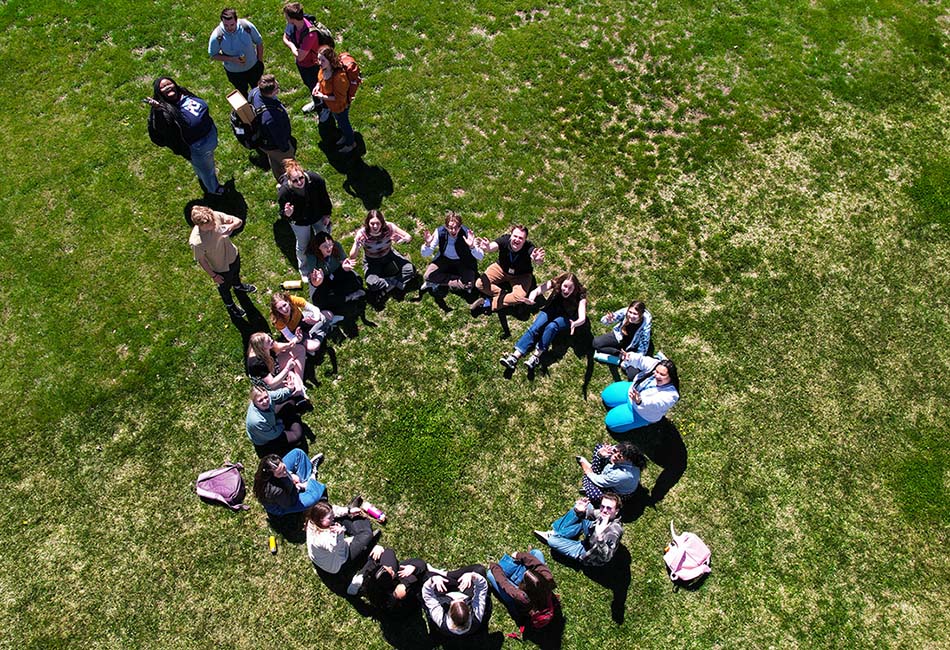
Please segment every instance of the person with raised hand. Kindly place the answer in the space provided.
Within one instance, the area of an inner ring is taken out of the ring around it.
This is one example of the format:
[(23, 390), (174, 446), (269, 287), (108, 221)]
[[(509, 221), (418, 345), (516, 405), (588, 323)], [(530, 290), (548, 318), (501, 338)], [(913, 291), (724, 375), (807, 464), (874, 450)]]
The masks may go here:
[(602, 317), (600, 322), (605, 325), (613, 325), (612, 331), (593, 338), (593, 347), (595, 352), (618, 357), (622, 360), (628, 353), (650, 354), (652, 346), (652, 315), (646, 308), (645, 303), (639, 300), (634, 300), (626, 308), (607, 313)]
[[(476, 238), (476, 245), (483, 253), (498, 252), (498, 259), (488, 267), (476, 283), (476, 288), (485, 296), (471, 303), (470, 309), (473, 316), (498, 310), (503, 307), (509, 307), (524, 301), (534, 283), (533, 265), (542, 263), (545, 255), (544, 249), (536, 247), (528, 238), (528, 229), (519, 223), (511, 227), (510, 232), (490, 241), (484, 238)], [(511, 289), (499, 302), (505, 284), (510, 285)]]
[(321, 232), (330, 232), (331, 227), (332, 202), (329, 196), (325, 180), (315, 172), (305, 169), (293, 158), (284, 161), (284, 175), (279, 179), (278, 194), (278, 211), (281, 217), (289, 222), (294, 233), (296, 244), (295, 252), (301, 279), (306, 283), (311, 267), (307, 255), (308, 247), (313, 236)]
[(611, 433), (624, 433), (634, 429), (658, 422), (680, 398), (678, 373), (675, 364), (670, 360), (651, 357), (637, 353), (627, 353), (621, 366), (629, 374), (634, 373), (634, 380), (617, 382), (606, 387), (601, 394), (602, 401), (609, 410), (605, 418), (605, 425)]
[(364, 249), (364, 275), (368, 291), (384, 294), (394, 290), (401, 291), (412, 281), (416, 273), (415, 268), (409, 260), (395, 251), (392, 245), (400, 243), (408, 243), (411, 239), (411, 235), (394, 224), (386, 221), (381, 211), (374, 209), (368, 211), (362, 227), (357, 230), (354, 242), (349, 253), (349, 258), (355, 262), (359, 250)]
[(515, 345), (514, 351), (501, 358), (500, 363), (507, 368), (513, 370), (521, 357), (534, 348), (533, 352), (524, 365), (530, 370), (537, 368), (543, 355), (560, 331), (568, 331), (572, 337), (577, 329), (587, 321), (586, 311), (587, 301), (586, 290), (574, 273), (563, 273), (533, 289), (523, 301), (527, 304), (534, 304), (538, 298), (551, 290), (551, 297), (536, 316), (532, 324)]
[(462, 224), (461, 216), (452, 211), (448, 211), (445, 216), (444, 224), (432, 232), (428, 231), (423, 224), (419, 223), (423, 238), (421, 253), (424, 258), (435, 256), (423, 273), (423, 290), (429, 290), (445, 295), (449, 290), (468, 291), (472, 289), (478, 273), (477, 268), (478, 261), (484, 258), (484, 252), (475, 245), (476, 240), (473, 232)]

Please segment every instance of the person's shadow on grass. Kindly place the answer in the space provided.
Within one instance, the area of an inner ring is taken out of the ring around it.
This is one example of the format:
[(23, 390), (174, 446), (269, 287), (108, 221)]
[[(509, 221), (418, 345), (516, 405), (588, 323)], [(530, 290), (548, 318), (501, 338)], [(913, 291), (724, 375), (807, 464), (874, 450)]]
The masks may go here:
[[(298, 264), (296, 254), (296, 237), (288, 220), (283, 218), (278, 218), (273, 225), (273, 233), (274, 241), (280, 251), (287, 261), (291, 268), (298, 269)], [(308, 283), (302, 283), (305, 289), (309, 288)], [(295, 273), (295, 278), (300, 276)]]
[(631, 580), (631, 573), (630, 569), (631, 557), (629, 552), (623, 543), (619, 543), (611, 561), (602, 566), (586, 566), (574, 559), (563, 555), (555, 551), (551, 551), (554, 559), (565, 566), (581, 572), (591, 580), (611, 591), (611, 599), (610, 608), (612, 620), (618, 625), (624, 623), (625, 605)]
[[(583, 399), (586, 401), (588, 397), (588, 389), (594, 370), (593, 348), (592, 344), (593, 338), (589, 320), (575, 330), (574, 336), (565, 336), (566, 332), (556, 337), (552, 343), (551, 348), (546, 352), (538, 369), (539, 373), (546, 374), (549, 367), (564, 358), (570, 350), (576, 358), (585, 361), (585, 372), (581, 390)], [(529, 380), (534, 378), (534, 371), (529, 371)]]
[(651, 461), (663, 469), (657, 478), (645, 505), (654, 505), (662, 500), (677, 483), (685, 472), (687, 467), (687, 449), (683, 440), (675, 425), (664, 416), (660, 421), (649, 426), (637, 428), (622, 434), (610, 434), (618, 440), (627, 440), (636, 444)]

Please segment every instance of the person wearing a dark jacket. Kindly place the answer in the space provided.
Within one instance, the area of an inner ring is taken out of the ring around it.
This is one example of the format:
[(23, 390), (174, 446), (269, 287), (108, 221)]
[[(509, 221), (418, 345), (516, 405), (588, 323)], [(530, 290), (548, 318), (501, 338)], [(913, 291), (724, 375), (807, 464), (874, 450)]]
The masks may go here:
[(435, 256), (432, 263), (427, 266), (423, 275), (424, 280), (423, 289), (429, 289), (444, 295), (448, 290), (467, 291), (472, 288), (477, 277), (477, 264), (484, 256), (482, 250), (475, 246), (475, 236), (471, 230), (463, 226), (461, 217), (453, 211), (447, 211), (444, 224), (438, 227), (433, 234), (423, 228), (423, 241), (421, 252), (423, 257)]
[(268, 74), (262, 76), (256, 88), (252, 89), (248, 96), (248, 103), (260, 114), (261, 142), (259, 149), (262, 154), (267, 157), (274, 178), (279, 182), (284, 172), (284, 161), (295, 157), (296, 153), (291, 134), (291, 124), (285, 108), (277, 97), (280, 87), (274, 75)]
[(422, 584), (429, 578), (427, 562), (417, 558), (399, 561), (393, 549), (377, 545), (370, 552), (369, 556), (360, 573), (361, 578), (354, 581), (351, 595), (360, 594), (366, 597), (369, 602), (379, 610), (394, 613), (410, 609), (419, 605)]
[(323, 459), (323, 454), (318, 454), (309, 460), (301, 449), (293, 449), (282, 458), (273, 453), (262, 457), (254, 478), (253, 493), (257, 499), (268, 513), (276, 516), (305, 511), (325, 497), (326, 486), (317, 480), (317, 470)]
[(518, 624), (522, 633), (526, 627), (536, 631), (546, 627), (557, 615), (559, 608), (559, 598), (554, 592), (556, 582), (540, 550), (532, 549), (528, 552), (518, 552), (511, 556), (505, 554), (498, 563), (492, 563), (489, 567), (487, 579), (492, 588), (506, 606)]
[(310, 268), (307, 259), (307, 250), (312, 236), (320, 232), (330, 232), (332, 205), (324, 179), (317, 173), (303, 169), (297, 161), (292, 158), (284, 161), (285, 174), (279, 179), (280, 185), (278, 189), (278, 209), (281, 216), (289, 221), (296, 239), (296, 255), (302, 282), (308, 282)]

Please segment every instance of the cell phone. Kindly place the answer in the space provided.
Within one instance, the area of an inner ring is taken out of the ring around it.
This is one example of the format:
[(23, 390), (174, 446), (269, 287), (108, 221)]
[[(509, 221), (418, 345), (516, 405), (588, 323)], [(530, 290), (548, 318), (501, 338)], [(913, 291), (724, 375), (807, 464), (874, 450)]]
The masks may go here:
[(580, 465), (583, 458), (583, 457), (579, 455), (575, 455), (575, 458), (576, 462)]

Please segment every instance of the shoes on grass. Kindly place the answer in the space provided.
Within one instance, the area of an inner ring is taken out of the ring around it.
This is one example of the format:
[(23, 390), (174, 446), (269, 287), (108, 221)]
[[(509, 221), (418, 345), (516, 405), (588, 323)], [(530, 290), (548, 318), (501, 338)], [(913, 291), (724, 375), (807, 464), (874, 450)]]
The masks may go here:
[(235, 291), (239, 291), (243, 293), (247, 293), (248, 294), (256, 292), (257, 290), (256, 286), (251, 284), (246, 283), (242, 283), (242, 284), (234, 286)]
[(227, 308), (229, 315), (235, 318), (243, 318), (246, 316), (246, 312), (239, 306), (235, 304), (230, 304), (232, 305), (227, 305)]

